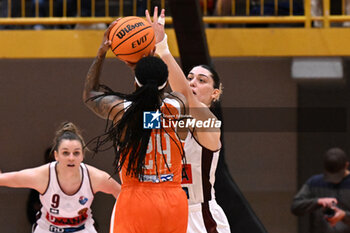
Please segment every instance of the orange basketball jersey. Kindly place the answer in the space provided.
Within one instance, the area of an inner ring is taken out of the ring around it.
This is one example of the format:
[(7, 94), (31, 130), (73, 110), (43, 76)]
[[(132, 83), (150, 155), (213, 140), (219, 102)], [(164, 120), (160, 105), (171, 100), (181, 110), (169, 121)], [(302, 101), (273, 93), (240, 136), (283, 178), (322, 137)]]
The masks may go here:
[(145, 160), (145, 168), (143, 177), (134, 177), (126, 174), (127, 164), (127, 158), (121, 170), (120, 175), (122, 182), (122, 188), (113, 211), (111, 220), (110, 233), (186, 233), (188, 218), (188, 204), (186, 195), (181, 186), (181, 177), (183, 148), (180, 140), (176, 134), (176, 126), (170, 122), (180, 117), (180, 104), (175, 100), (166, 98), (161, 108), (163, 115), (160, 119), (167, 125), (158, 129), (152, 129)]
[(131, 177), (130, 175), (126, 175), (126, 171), (128, 164), (128, 159), (124, 164), (120, 173), (121, 180), (123, 185), (146, 183), (159, 183), (163, 185), (171, 183), (172, 185), (181, 183), (182, 155), (184, 154), (183, 149), (183, 145), (176, 133), (176, 126), (178, 123), (177, 119), (179, 118), (181, 111), (179, 102), (173, 99), (165, 98), (161, 107), (161, 112), (164, 114), (159, 118), (161, 127), (157, 129), (152, 129), (152, 130), (146, 154), (144, 175), (141, 177)]

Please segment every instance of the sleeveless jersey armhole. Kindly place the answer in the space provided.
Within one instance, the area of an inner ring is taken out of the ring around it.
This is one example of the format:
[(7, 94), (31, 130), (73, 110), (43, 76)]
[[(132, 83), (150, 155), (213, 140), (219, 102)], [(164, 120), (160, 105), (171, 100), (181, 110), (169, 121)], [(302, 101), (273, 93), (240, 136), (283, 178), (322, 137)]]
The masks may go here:
[[(175, 119), (178, 120), (182, 114), (181, 109), (180, 102), (175, 99), (169, 98), (165, 98), (163, 101), (163, 103), (161, 107), (161, 108), (165, 106), (165, 104), (168, 104), (175, 108), (177, 111)], [(175, 132), (177, 136), (177, 127), (175, 127)], [(180, 142), (181, 141), (183, 140), (179, 138)]]
[(51, 164), (54, 163), (56, 162), (51, 162), (51, 163), (50, 162), (48, 166), (49, 172), (49, 176), (47, 186), (45, 190), (42, 194), (40, 192), (40, 195), (43, 195), (41, 196), (45, 195), (50, 185), (51, 181)]
[(88, 180), (92, 195), (96, 194), (95, 193), (92, 186), (92, 183), (89, 170), (87, 166), (83, 163), (80, 164), (84, 167), (85, 171), (86, 169), (87, 176), (87, 180)]
[[(192, 137), (197, 143), (199, 145), (207, 150), (212, 152), (214, 153), (220, 151), (222, 147), (222, 143), (221, 146), (219, 149), (215, 150), (214, 151), (209, 149), (205, 146), (200, 143), (194, 135), (194, 132), (190, 131), (189, 130), (190, 137)], [(221, 140), (220, 141), (221, 143)]]

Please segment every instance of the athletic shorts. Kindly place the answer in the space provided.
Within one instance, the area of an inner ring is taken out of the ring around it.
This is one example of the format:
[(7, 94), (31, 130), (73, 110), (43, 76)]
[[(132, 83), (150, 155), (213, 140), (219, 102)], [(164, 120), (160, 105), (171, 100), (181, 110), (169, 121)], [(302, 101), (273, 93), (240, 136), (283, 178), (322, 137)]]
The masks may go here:
[(187, 197), (185, 193), (180, 186), (160, 187), (130, 186), (122, 187), (122, 191), (119, 195), (112, 214), (111, 220), (110, 233), (186, 233), (188, 217), (188, 206)]
[(97, 232), (93, 226), (85, 227), (85, 224), (84, 226), (76, 227), (66, 227), (56, 226), (50, 225), (48, 230), (47, 228), (45, 229), (42, 228), (38, 225), (34, 226), (33, 227), (32, 232), (35, 233), (48, 233), (52, 232), (57, 233), (74, 233), (72, 232), (81, 233), (97, 233)]
[(216, 232), (221, 233), (230, 233), (230, 227), (228, 221), (224, 212), (220, 206), (219, 206), (215, 200), (210, 201), (205, 203), (194, 204), (189, 206), (189, 213), (188, 226), (187, 233), (212, 233)]

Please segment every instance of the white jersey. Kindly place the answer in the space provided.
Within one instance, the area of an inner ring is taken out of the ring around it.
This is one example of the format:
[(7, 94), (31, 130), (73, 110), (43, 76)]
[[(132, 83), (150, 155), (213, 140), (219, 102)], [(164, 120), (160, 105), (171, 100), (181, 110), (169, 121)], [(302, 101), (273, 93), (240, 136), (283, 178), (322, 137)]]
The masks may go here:
[(184, 165), (186, 173), (183, 170), (182, 181), (182, 186), (186, 193), (187, 193), (189, 205), (206, 202), (215, 199), (215, 192), (214, 188), (215, 178), (215, 174), (219, 157), (220, 150), (214, 152), (200, 145), (191, 134), (189, 132), (186, 138), (184, 147), (187, 165)]
[(187, 164), (183, 166), (185, 168), (182, 175), (182, 187), (186, 193), (188, 198), (189, 208), (188, 224), (187, 233), (230, 233), (230, 226), (223, 210), (215, 201), (215, 192), (214, 188), (215, 178), (215, 174), (219, 157), (220, 150), (216, 151), (212, 151), (200, 145), (190, 133), (189, 133), (186, 138), (184, 147)]
[(37, 225), (33, 233), (62, 232), (95, 233), (97, 233), (93, 225), (94, 221), (93, 221), (90, 207), (94, 197), (87, 167), (82, 162), (80, 166), (82, 177), (81, 185), (79, 189), (75, 194), (69, 195), (63, 192), (60, 186), (56, 170), (57, 162), (52, 162), (49, 166), (49, 184), (44, 194), (39, 196), (42, 204), (41, 215), (37, 222)]

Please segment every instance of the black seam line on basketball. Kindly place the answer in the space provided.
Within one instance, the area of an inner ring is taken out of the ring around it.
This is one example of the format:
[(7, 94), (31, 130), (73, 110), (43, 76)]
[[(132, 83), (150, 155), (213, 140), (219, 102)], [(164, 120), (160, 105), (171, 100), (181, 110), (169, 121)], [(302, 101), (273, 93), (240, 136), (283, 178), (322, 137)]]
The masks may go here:
[(155, 37), (154, 35), (150, 43), (148, 44), (146, 45), (148, 46), (146, 46), (140, 50), (132, 53), (124, 54), (116, 54), (116, 56), (131, 55), (139, 52), (145, 49), (151, 44)]
[(112, 51), (113, 51), (122, 44), (128, 40), (133, 36), (138, 33), (142, 32), (142, 31), (147, 29), (153, 26), (148, 26), (148, 27), (141, 29), (143, 30), (138, 31), (131, 35), (125, 40), (119, 44), (119, 45), (112, 49)]
[(121, 26), (130, 21), (136, 18), (139, 18), (137, 17), (131, 16), (129, 17), (133, 17), (124, 22), (120, 25), (118, 27), (114, 32), (114, 33), (111, 39), (113, 42), (113, 39), (116, 33)]

